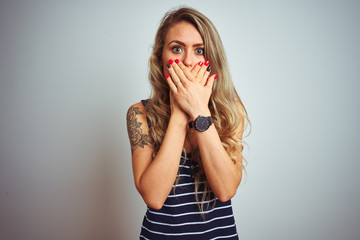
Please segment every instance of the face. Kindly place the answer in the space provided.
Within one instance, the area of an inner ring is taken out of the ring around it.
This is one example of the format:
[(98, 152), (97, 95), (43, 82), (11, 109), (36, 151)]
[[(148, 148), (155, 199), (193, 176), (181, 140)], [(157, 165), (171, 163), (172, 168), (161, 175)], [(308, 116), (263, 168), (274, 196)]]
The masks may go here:
[[(200, 34), (196, 28), (190, 23), (185, 21), (180, 22), (175, 24), (169, 29), (167, 34), (165, 37), (165, 41), (162, 53), (162, 62), (163, 66), (167, 65), (169, 59), (173, 60), (178, 59), (184, 63), (190, 70), (200, 61), (205, 61), (204, 54), (204, 45), (203, 40)], [(164, 67), (164, 72), (168, 73), (167, 67)]]

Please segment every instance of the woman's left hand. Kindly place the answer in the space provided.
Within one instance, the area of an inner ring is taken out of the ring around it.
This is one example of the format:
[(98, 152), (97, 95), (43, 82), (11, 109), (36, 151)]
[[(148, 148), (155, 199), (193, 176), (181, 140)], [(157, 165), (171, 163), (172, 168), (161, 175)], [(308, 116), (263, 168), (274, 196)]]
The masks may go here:
[(212, 92), (212, 87), (217, 74), (214, 74), (209, 77), (208, 67), (204, 65), (199, 68), (195, 67), (190, 71), (180, 60), (176, 60), (172, 64), (168, 65), (168, 70), (172, 81), (168, 81), (169, 83), (170, 89), (179, 105), (191, 118), (193, 120), (200, 115), (210, 116), (210, 111), (208, 107), (209, 100)]

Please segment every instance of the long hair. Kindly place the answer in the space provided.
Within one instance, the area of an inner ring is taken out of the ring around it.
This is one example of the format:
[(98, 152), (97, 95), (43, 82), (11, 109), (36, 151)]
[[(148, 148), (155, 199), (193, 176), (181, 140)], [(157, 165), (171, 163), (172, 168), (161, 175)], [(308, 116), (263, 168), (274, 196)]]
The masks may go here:
[[(151, 96), (146, 108), (146, 112), (151, 124), (150, 133), (153, 140), (154, 149), (153, 158), (157, 154), (166, 132), (171, 114), (170, 108), (169, 87), (164, 77), (162, 62), (162, 53), (166, 35), (170, 27), (181, 21), (186, 21), (194, 25), (204, 40), (205, 59), (210, 61), (211, 65), (212, 73), (217, 73), (219, 77), (214, 81), (212, 94), (209, 103), (209, 108), (223, 146), (234, 163), (236, 163), (236, 155), (240, 154), (241, 158), (246, 162), (241, 153), (243, 148), (242, 140), (236, 136), (239, 125), (244, 131), (244, 122), (250, 123), (248, 117), (246, 110), (236, 91), (232, 81), (222, 42), (216, 28), (208, 18), (199, 12), (191, 8), (182, 8), (166, 13), (161, 22), (155, 37), (152, 54), (149, 61), (149, 78), (152, 89)], [(199, 149), (192, 151), (192, 159), (199, 163), (199, 171), (196, 176), (195, 181), (195, 185), (196, 199), (201, 212), (205, 211), (204, 202), (207, 202), (207, 210), (209, 206), (209, 202), (216, 202), (212, 201), (214, 197), (206, 178), (200, 157)], [(204, 190), (200, 201), (198, 195), (201, 187)], [(242, 169), (246, 171), (242, 160)], [(241, 148), (241, 152), (236, 151)]]

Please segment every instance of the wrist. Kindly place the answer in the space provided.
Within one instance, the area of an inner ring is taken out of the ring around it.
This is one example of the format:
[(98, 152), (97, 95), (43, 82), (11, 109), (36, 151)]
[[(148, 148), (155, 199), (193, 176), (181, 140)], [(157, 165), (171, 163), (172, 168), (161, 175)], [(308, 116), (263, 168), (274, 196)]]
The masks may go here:
[(188, 124), (188, 119), (186, 117), (182, 116), (178, 116), (175, 114), (171, 114), (169, 122), (169, 126), (171, 124), (177, 126), (175, 127), (183, 128), (181, 127), (186, 128), (187, 122)]
[(199, 115), (201, 116), (197, 117), (195, 121), (190, 121), (188, 125), (189, 125), (189, 129), (194, 129), (200, 132), (204, 132), (205, 131), (213, 124), (213, 120), (211, 116), (203, 116)]
[(211, 113), (209, 109), (205, 109), (205, 110), (194, 111), (194, 112), (190, 114), (190, 121), (195, 121), (196, 118), (200, 116), (211, 116)]

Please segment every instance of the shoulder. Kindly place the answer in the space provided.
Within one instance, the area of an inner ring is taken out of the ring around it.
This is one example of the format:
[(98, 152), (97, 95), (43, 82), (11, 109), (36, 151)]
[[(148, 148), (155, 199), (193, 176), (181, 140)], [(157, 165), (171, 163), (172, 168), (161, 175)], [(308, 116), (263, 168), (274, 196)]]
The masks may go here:
[(145, 112), (145, 108), (142, 102), (137, 102), (139, 103), (136, 103), (132, 105), (128, 108), (127, 115), (135, 113), (136, 114), (143, 114)]
[(129, 114), (130, 113), (134, 111), (140, 111), (142, 115), (143, 114), (147, 113), (146, 112), (146, 107), (149, 101), (149, 99), (145, 99), (147, 100), (141, 100), (141, 101), (134, 104), (130, 106), (127, 113)]
[(145, 127), (143, 123), (145, 123), (147, 122), (146, 117), (146, 112), (144, 104), (141, 101), (130, 106), (128, 109), (126, 119), (127, 117), (127, 124), (129, 128), (129, 124), (132, 125), (134, 125), (134, 127), (139, 128), (141, 127), (142, 129)]
[(148, 127), (146, 115), (145, 108), (142, 102), (138, 102), (130, 106), (127, 112), (127, 127), (130, 143), (131, 143), (132, 151), (133, 152), (140, 147), (140, 148), (144, 148), (145, 145), (151, 145), (151, 139), (149, 135), (149, 129)]

